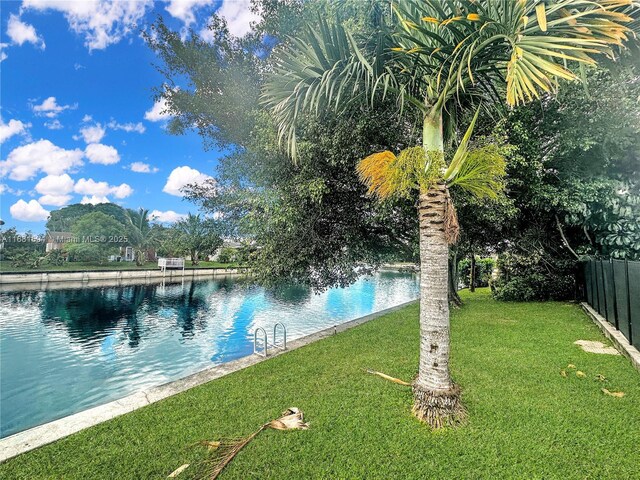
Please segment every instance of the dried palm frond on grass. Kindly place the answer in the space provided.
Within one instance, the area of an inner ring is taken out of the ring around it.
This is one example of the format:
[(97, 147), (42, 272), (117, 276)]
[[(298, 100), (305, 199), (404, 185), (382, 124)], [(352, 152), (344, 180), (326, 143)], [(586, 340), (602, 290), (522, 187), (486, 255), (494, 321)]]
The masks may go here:
[(384, 374), (384, 373), (369, 369), (364, 369), (367, 373), (375, 375), (390, 381), (397, 384), (404, 386), (411, 386), (411, 383), (406, 382), (400, 379)]
[(225, 439), (218, 441), (202, 441), (197, 444), (207, 446), (209, 451), (215, 451), (214, 455), (203, 461), (202, 469), (203, 473), (200, 478), (211, 480), (216, 479), (223, 470), (237, 454), (241, 450), (258, 435), (262, 431), (269, 428), (277, 430), (306, 430), (310, 425), (304, 421), (304, 416), (302, 411), (295, 407), (292, 407), (283, 412), (282, 416), (264, 424), (257, 430), (248, 436), (237, 439)]
[(171, 473), (169, 474), (167, 478), (174, 478), (181, 474), (182, 472), (188, 468), (190, 464), (183, 464)]
[(624, 392), (612, 392), (605, 388), (602, 388), (601, 391), (606, 395), (618, 398), (621, 398), (625, 396)]

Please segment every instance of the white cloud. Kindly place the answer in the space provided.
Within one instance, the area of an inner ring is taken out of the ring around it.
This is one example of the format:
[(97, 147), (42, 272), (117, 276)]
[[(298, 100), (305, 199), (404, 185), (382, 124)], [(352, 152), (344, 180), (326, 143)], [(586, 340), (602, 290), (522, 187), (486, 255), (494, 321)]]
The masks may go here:
[(107, 165), (118, 163), (120, 161), (120, 157), (117, 151), (114, 147), (97, 143), (92, 143), (87, 146), (84, 153), (91, 163)]
[(7, 34), (14, 45), (22, 45), (25, 43), (31, 43), (44, 50), (45, 46), (44, 40), (38, 36), (34, 27), (21, 21), (17, 15), (11, 14), (8, 21)]
[(212, 5), (215, 0), (169, 0), (169, 4), (166, 8), (166, 10), (169, 14), (185, 23), (186, 28), (196, 21), (195, 14), (195, 10), (196, 10), (204, 6)]
[(181, 190), (185, 185), (200, 183), (212, 178), (209, 176), (187, 166), (181, 166), (176, 168), (171, 172), (163, 189), (163, 191), (171, 195), (178, 196), (183, 196)]
[(35, 187), (35, 191), (43, 195), (64, 195), (73, 191), (74, 186), (74, 182), (68, 174), (64, 174), (60, 175), (49, 175), (39, 180)]
[[(223, 0), (215, 13), (225, 18), (230, 32), (236, 36), (241, 37), (247, 34), (251, 29), (251, 23), (259, 20), (260, 16), (251, 11), (251, 0)], [(212, 6), (218, 4), (218, 0), (169, 0), (166, 9), (169, 14), (183, 22), (185, 30), (196, 22), (196, 10), (208, 6)], [(210, 36), (207, 29), (203, 29), (200, 33), (202, 37), (206, 39)]]
[(92, 116), (87, 114), (86, 113), (83, 117), (82, 121), (83, 123), (87, 123), (93, 120)]
[(139, 173), (155, 173), (159, 171), (160, 170), (156, 167), (152, 167), (148, 164), (141, 162), (134, 162), (129, 165), (129, 169), (134, 172)]
[(144, 118), (149, 121), (156, 122), (168, 120), (172, 116), (166, 112), (167, 108), (166, 99), (162, 98), (155, 102), (152, 108), (145, 113)]
[(32, 126), (30, 123), (25, 123), (19, 120), (11, 119), (6, 125), (1, 118), (0, 121), (0, 144), (11, 137), (15, 135), (27, 133), (26, 129)]
[(187, 214), (181, 214), (171, 210), (166, 211), (154, 210), (149, 214), (150, 219), (157, 222), (162, 223), (173, 223), (187, 217)]
[(133, 193), (133, 189), (128, 184), (124, 183), (118, 186), (113, 186), (103, 181), (97, 182), (91, 178), (89, 179), (81, 178), (76, 183), (74, 187), (74, 191), (79, 194), (96, 196), (101, 197), (105, 197), (108, 195), (113, 195), (119, 199), (125, 198), (129, 196)]
[(104, 203), (111, 203), (111, 201), (105, 196), (100, 196), (92, 195), (91, 197), (85, 196), (81, 199), (81, 204), (92, 204), (94, 205)]
[(44, 125), (47, 128), (51, 130), (58, 130), (64, 128), (64, 127), (61, 122), (57, 119), (54, 120), (50, 122), (45, 122)]
[(0, 43), (0, 63), (8, 58), (8, 56), (4, 51), (4, 49), (10, 45), (6, 43)]
[(22, 9), (31, 9), (39, 11), (53, 10), (63, 13), (72, 31), (83, 36), (85, 45), (90, 51), (96, 49), (104, 49), (111, 44), (115, 44), (130, 33), (136, 31), (139, 26), (136, 25), (153, 6), (153, 0), (86, 0), (80, 1), (58, 0), (23, 0)]
[(251, 11), (251, 0), (223, 0), (222, 4), (217, 12), (220, 16), (224, 17), (227, 23), (230, 33), (238, 37), (242, 37), (251, 31), (251, 23), (259, 21), (260, 16)]
[(49, 118), (54, 118), (60, 113), (65, 110), (69, 109), (73, 109), (77, 108), (77, 105), (58, 105), (55, 97), (51, 96), (44, 100), (42, 104), (38, 105), (34, 105), (32, 108), (35, 114), (41, 116), (45, 116)]
[(0, 184), (0, 194), (3, 194), (8, 193), (13, 195), (20, 196), (26, 193), (22, 190), (17, 190), (12, 188), (6, 184)]
[(58, 206), (58, 207), (68, 205), (72, 198), (72, 195), (44, 195), (39, 198), (39, 204), (45, 205)]
[(30, 200), (28, 203), (21, 199), (10, 207), (10, 213), (13, 218), (17, 220), (28, 222), (45, 221), (48, 217), (50, 212), (44, 209), (38, 201), (34, 200)]
[(114, 120), (111, 120), (108, 125), (109, 128), (113, 130), (122, 130), (128, 133), (132, 132), (136, 132), (142, 134), (146, 130), (144, 126), (141, 122), (135, 123), (135, 124), (131, 122), (122, 124), (118, 123)]
[(78, 140), (82, 137), (87, 144), (98, 143), (102, 140), (106, 133), (106, 129), (98, 123), (94, 125), (82, 127), (80, 130), (80, 136), (73, 136), (74, 139)]
[(75, 167), (82, 165), (83, 152), (79, 149), (69, 150), (64, 149), (55, 145), (48, 140), (40, 139), (42, 140), (18, 147), (11, 151), (5, 160), (0, 162), (0, 177), (8, 174), (11, 179), (20, 181), (27, 180), (35, 176), (39, 172), (43, 172), (50, 175), (59, 175)]

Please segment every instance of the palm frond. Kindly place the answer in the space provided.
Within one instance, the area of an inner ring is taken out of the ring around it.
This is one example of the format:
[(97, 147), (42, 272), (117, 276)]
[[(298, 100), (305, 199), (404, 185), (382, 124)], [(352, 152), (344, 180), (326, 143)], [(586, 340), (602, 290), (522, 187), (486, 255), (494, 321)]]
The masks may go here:
[(339, 113), (357, 103), (364, 104), (371, 103), (378, 92), (384, 97), (392, 91), (400, 106), (409, 103), (421, 108), (420, 101), (411, 96), (407, 84), (398, 80), (399, 72), (385, 64), (391, 53), (390, 36), (384, 34), (376, 35), (367, 42), (359, 42), (341, 25), (330, 25), (325, 19), (319, 18), (317, 31), (309, 27), (297, 38), (290, 38), (287, 44), (276, 50), (273, 56), (274, 70), (264, 86), (261, 102), (270, 108), (275, 117), (280, 142), (285, 143), (289, 154), (295, 159), (297, 155), (296, 124), (304, 114), (318, 115), (326, 109)]
[(437, 181), (441, 179), (444, 166), (444, 160), (441, 152), (427, 152), (421, 145), (402, 150), (397, 157), (390, 151), (380, 152), (369, 156), (359, 162), (357, 166), (357, 171), (361, 180), (368, 188), (368, 194), (376, 196), (381, 200), (385, 200), (393, 196), (401, 198), (410, 196), (413, 191), (426, 191)]
[[(208, 457), (200, 462), (199, 469), (204, 471), (204, 478), (213, 480), (217, 478), (224, 469), (246, 445), (247, 445), (259, 434), (266, 429), (285, 430), (305, 430), (309, 428), (309, 424), (304, 421), (304, 415), (302, 411), (295, 407), (291, 407), (283, 412), (282, 416), (264, 424), (251, 434), (243, 438), (237, 439), (226, 439), (215, 441), (200, 441), (197, 445), (206, 446), (210, 454)], [(183, 464), (182, 469), (186, 468)]]
[(368, 187), (368, 194), (376, 196), (382, 200), (389, 198), (394, 192), (395, 188), (393, 179), (395, 164), (397, 158), (391, 151), (384, 151), (370, 155), (359, 162), (356, 169), (361, 181)]
[(458, 174), (461, 167), (468, 155), (468, 145), (472, 134), (480, 111), (480, 106), (476, 111), (476, 112), (461, 141), (450, 163), (443, 176), (444, 180), (448, 182), (453, 180)]
[(495, 145), (488, 145), (468, 152), (459, 166), (455, 175), (448, 182), (449, 186), (458, 186), (479, 198), (490, 198), (495, 199), (500, 191), (504, 188), (502, 180), (505, 175), (506, 162), (503, 156), (500, 152), (499, 147)]
[(297, 38), (291, 38), (272, 55), (273, 69), (263, 90), (262, 102), (270, 108), (276, 122), (280, 141), (286, 144), (291, 157), (296, 157), (296, 126), (306, 114), (319, 115), (327, 109), (341, 113), (356, 103), (370, 106), (382, 99), (394, 98), (400, 110), (409, 106), (425, 114), (433, 110), (446, 110), (448, 105), (464, 103), (468, 98), (505, 97), (509, 106), (526, 103), (556, 90), (560, 80), (579, 80), (575, 65), (596, 63), (598, 55), (614, 56), (614, 51), (638, 33), (639, 0), (454, 0), (391, 0), (391, 14), (382, 21), (377, 30), (364, 39), (352, 34), (340, 24), (331, 25), (322, 17), (313, 28), (309, 27)]

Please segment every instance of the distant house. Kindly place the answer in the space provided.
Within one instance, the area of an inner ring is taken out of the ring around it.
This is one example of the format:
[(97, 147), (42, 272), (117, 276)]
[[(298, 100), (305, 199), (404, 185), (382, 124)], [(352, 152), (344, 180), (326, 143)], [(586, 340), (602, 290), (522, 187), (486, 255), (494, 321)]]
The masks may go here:
[(208, 258), (209, 261), (218, 261), (220, 257), (221, 252), (226, 249), (235, 250), (239, 250), (243, 248), (245, 244), (233, 239), (224, 239), (222, 246), (215, 251), (213, 255), (209, 255)]
[[(135, 256), (136, 254), (134, 248), (131, 246), (127, 246), (125, 247), (120, 247), (119, 255), (112, 255), (109, 257), (109, 261), (128, 262), (132, 262), (136, 260)], [(143, 251), (145, 261), (157, 261), (157, 255), (155, 249), (149, 248)]]
[(64, 232), (48, 231), (45, 238), (46, 244), (46, 253), (56, 250), (62, 250), (65, 244), (73, 242), (75, 237), (72, 233), (68, 232)]
[[(127, 245), (124, 249), (124, 254), (122, 258), (122, 262), (123, 261), (131, 262), (135, 260), (135, 253), (133, 247)], [(122, 249), (121, 247), (121, 251), (122, 253)]]

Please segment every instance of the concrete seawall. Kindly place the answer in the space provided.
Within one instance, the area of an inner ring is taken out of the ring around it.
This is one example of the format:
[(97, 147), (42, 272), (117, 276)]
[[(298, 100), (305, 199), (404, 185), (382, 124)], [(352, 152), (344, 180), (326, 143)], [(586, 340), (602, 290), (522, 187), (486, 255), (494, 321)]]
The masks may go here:
[(51, 283), (64, 282), (66, 287), (68, 281), (77, 284), (118, 284), (130, 281), (142, 281), (146, 280), (160, 281), (164, 280), (176, 282), (186, 279), (213, 277), (242, 274), (246, 274), (248, 269), (240, 268), (200, 268), (202, 269), (168, 270), (164, 271), (156, 270), (136, 270), (102, 271), (59, 272), (21, 273), (0, 273), (0, 290), (4, 291), (16, 288), (23, 288), (27, 286), (45, 286)]

